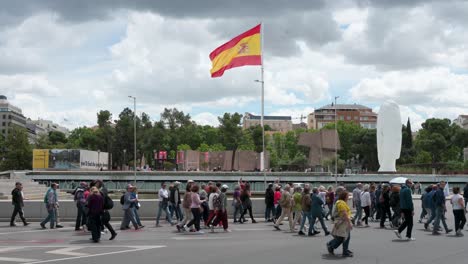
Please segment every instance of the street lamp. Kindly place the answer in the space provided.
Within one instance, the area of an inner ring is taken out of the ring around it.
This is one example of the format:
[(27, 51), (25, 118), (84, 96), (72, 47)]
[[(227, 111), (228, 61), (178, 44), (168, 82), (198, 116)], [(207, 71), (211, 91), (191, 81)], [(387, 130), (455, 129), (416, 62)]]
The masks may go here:
[(132, 96), (127, 96), (132, 99), (133, 99), (134, 103), (134, 185), (136, 186), (137, 177), (136, 176), (136, 170), (137, 172), (136, 163), (136, 148), (137, 150), (136, 141), (136, 97)]
[(98, 164), (97, 165), (99, 171), (100, 169), (100, 150), (97, 150), (98, 154)]
[(123, 149), (124, 156), (123, 161), (123, 165), (126, 170), (126, 154), (127, 150), (125, 149)]
[(335, 130), (336, 134), (335, 141), (335, 187), (337, 187), (338, 186), (337, 181), (337, 172), (338, 158), (337, 147), (338, 143), (338, 139), (337, 118), (337, 100), (339, 97), (340, 96), (336, 96), (334, 97), (335, 101), (335, 121)]

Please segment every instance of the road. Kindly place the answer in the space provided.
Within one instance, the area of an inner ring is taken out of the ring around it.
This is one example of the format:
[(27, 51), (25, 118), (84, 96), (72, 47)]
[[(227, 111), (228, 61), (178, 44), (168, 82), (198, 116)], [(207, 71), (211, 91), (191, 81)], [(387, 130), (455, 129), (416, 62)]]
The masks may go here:
[[(414, 234), (416, 241), (409, 242), (398, 240), (391, 229), (378, 229), (378, 223), (372, 223), (370, 228), (355, 228), (352, 233), (350, 248), (356, 255), (352, 258), (344, 258), (328, 255), (325, 244), (330, 238), (321, 234), (315, 237), (302, 237), (286, 231), (274, 231), (272, 224), (260, 221), (256, 224), (230, 225), (231, 233), (225, 233), (221, 230), (201, 235), (178, 233), (168, 225), (158, 228), (152, 227), (155, 222), (144, 222), (148, 226), (140, 231), (120, 231), (115, 241), (108, 241), (109, 234), (105, 234), (101, 243), (95, 244), (89, 241), (90, 235), (82, 232), (74, 232), (73, 223), (64, 223), (65, 228), (54, 230), (41, 230), (38, 223), (32, 223), (30, 227), (9, 227), (5, 222), (0, 228), (0, 263), (26, 263), (30, 264), (49, 263), (61, 263), (66, 264), (81, 263), (118, 264), (122, 263), (157, 264), (188, 264), (251, 263), (260, 264), (283, 263), (385, 263), (393, 264), (421, 263), (465, 263), (468, 256), (466, 248), (468, 237), (455, 237), (451, 235), (432, 236), (430, 232), (424, 231), (422, 224), (415, 223)], [(452, 214), (448, 213), (448, 225), (453, 226)], [(282, 229), (287, 229), (286, 222)], [(115, 221), (113, 226), (119, 226)], [(337, 253), (342, 252), (338, 248)]]

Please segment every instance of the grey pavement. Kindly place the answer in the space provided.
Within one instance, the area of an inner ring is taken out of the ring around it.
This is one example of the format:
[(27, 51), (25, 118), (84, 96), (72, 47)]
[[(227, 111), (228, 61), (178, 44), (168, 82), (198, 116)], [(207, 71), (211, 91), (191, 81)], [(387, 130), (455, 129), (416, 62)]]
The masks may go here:
[[(82, 232), (75, 232), (71, 222), (64, 223), (65, 229), (41, 230), (38, 223), (32, 223), (30, 227), (9, 227), (6, 222), (0, 229), (0, 263), (65, 263), (96, 263), (105, 264), (136, 263), (140, 264), (151, 263), (191, 264), (246, 263), (264, 264), (279, 263), (378, 263), (401, 264), (414, 263), (466, 263), (468, 237), (455, 237), (451, 235), (432, 236), (430, 232), (424, 231), (423, 225), (418, 223), (415, 216), (414, 236), (417, 240), (409, 242), (397, 240), (392, 229), (378, 229), (378, 223), (370, 223), (371, 227), (353, 229), (350, 248), (356, 255), (352, 258), (344, 258), (328, 255), (325, 244), (332, 237), (324, 237), (322, 233), (315, 237), (302, 237), (286, 231), (274, 231), (272, 224), (261, 221), (256, 224), (247, 223), (242, 225), (230, 225), (231, 233), (224, 233), (221, 228), (214, 233), (207, 232), (201, 235), (177, 233), (174, 227), (166, 224), (159, 228), (154, 228), (154, 222), (144, 222), (147, 227), (140, 231), (120, 231), (115, 241), (108, 241), (110, 234), (104, 234), (101, 243), (95, 244), (89, 241), (90, 235)], [(453, 218), (450, 210), (447, 214), (449, 227), (453, 227)], [(281, 227), (287, 231), (287, 223)], [(118, 222), (113, 222), (114, 226), (119, 227)], [(341, 253), (341, 247), (335, 253)]]

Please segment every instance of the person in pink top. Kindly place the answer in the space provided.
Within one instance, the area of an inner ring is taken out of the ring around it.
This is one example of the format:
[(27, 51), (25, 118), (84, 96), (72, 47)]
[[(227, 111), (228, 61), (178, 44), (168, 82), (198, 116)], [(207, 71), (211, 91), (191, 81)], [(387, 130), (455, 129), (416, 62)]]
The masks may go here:
[(199, 192), (199, 186), (197, 185), (193, 185), (191, 191), (192, 191), (191, 198), (191, 210), (193, 217), (191, 221), (185, 226), (184, 227), (184, 228), (187, 232), (191, 226), (194, 225), (196, 230), (198, 234), (203, 234), (204, 232), (200, 230), (201, 210), (200, 206), (202, 202), (200, 199), (198, 192)]
[(281, 186), (277, 185), (275, 189), (274, 198), (275, 216), (275, 221), (281, 214), (281, 206), (279, 205), (279, 201), (281, 197)]

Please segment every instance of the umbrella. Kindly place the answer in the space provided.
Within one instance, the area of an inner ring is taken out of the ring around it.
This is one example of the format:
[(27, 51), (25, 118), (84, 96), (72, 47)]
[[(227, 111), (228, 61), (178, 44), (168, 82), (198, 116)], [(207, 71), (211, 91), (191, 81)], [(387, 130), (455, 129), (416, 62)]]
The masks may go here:
[(405, 184), (405, 183), (407, 179), (408, 178), (402, 177), (395, 177), (397, 178), (393, 178), (392, 181), (391, 179), (389, 183), (392, 184)]

